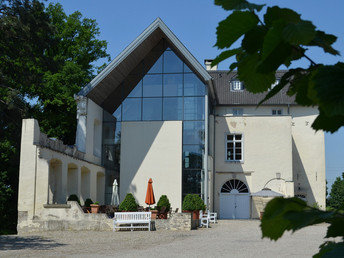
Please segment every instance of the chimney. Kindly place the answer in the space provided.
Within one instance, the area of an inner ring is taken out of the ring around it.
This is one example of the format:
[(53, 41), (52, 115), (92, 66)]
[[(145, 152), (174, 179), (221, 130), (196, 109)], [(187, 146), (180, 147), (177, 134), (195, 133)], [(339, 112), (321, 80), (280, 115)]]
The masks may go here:
[(204, 62), (206, 70), (216, 71), (218, 67), (218, 65), (216, 65), (212, 67), (211, 68), (211, 64), (213, 60), (214, 59), (205, 59)]

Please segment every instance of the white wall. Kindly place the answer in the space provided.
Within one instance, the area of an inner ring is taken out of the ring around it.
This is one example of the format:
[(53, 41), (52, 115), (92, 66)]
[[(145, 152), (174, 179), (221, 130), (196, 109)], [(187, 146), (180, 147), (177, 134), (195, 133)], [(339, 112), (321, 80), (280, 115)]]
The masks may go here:
[[(276, 177), (276, 173), (280, 173), (282, 178), (287, 181), (293, 181), (292, 164), (291, 118), (290, 116), (252, 116), (250, 117), (215, 117), (215, 186), (214, 190), (215, 198), (215, 210), (219, 211), (219, 196), (222, 185), (227, 181), (233, 178), (237, 178), (247, 184), (251, 193), (260, 191), (269, 180)], [(225, 161), (226, 153), (225, 138), (228, 133), (237, 133), (243, 135), (243, 150), (244, 158), (243, 162), (229, 162)], [(286, 195), (293, 195), (293, 189), (289, 190), (284, 181), (280, 180), (267, 185), (271, 189)]]
[(122, 201), (127, 193), (132, 193), (141, 206), (146, 206), (145, 202), (148, 180), (152, 177), (153, 183), (153, 187), (156, 203), (161, 195), (165, 194), (169, 198), (172, 207), (181, 209), (182, 189), (182, 121), (150, 121), (148, 122), (122, 122), (121, 141), (120, 189), (120, 201)]
[[(33, 216), (37, 216), (42, 212), (44, 204), (56, 202), (57, 203), (66, 203), (67, 197), (71, 194), (77, 194), (80, 199), (81, 193), (81, 168), (87, 168), (90, 174), (90, 183), (87, 190), (92, 200), (97, 200), (97, 189), (101, 184), (97, 184), (97, 172), (105, 173), (103, 167), (81, 159), (81, 155), (76, 157), (66, 154), (75, 152), (76, 151), (57, 141), (49, 140), (45, 135), (40, 132), (38, 122), (33, 119), (24, 119), (22, 125), (21, 156), (20, 162), (19, 181), (18, 210), (18, 216), (31, 220)], [(56, 150), (51, 147), (60, 148)]]
[(326, 188), (325, 165), (325, 150), (324, 135), (323, 131), (316, 132), (310, 127), (318, 114), (318, 110), (314, 108), (298, 107), (291, 107), (292, 121), (293, 149), (293, 166), (295, 186), (295, 194), (305, 194), (307, 200), (310, 205), (317, 203), (321, 208), (325, 208), (326, 204)]

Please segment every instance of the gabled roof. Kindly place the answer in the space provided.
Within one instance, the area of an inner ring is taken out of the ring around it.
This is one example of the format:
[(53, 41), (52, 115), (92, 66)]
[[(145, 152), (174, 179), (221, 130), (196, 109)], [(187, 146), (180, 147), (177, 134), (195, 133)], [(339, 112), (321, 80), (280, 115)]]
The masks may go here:
[[(184, 61), (190, 68), (204, 83), (209, 84), (212, 88), (211, 80), (212, 78), (206, 70), (187, 49), (179, 40), (160, 18), (158, 18), (147, 28), (130, 44), (100, 73), (87, 85), (78, 93), (78, 95), (87, 96), (99, 105), (106, 109), (110, 108), (109, 98), (113, 99), (116, 89), (128, 76), (152, 50), (152, 49), (158, 45), (161, 40), (165, 40), (168, 44)], [(213, 92), (211, 87), (210, 92)]]
[[(263, 100), (267, 93), (268, 92), (258, 93), (254, 94), (245, 89), (241, 91), (232, 91), (230, 87), (230, 81), (237, 79), (237, 72), (235, 71), (228, 73), (230, 71), (226, 70), (223, 71), (219, 70), (217, 71), (208, 71), (213, 78), (214, 91), (217, 97), (217, 105), (253, 105), (255, 106), (259, 104), (261, 100)], [(287, 95), (287, 91), (288, 87), (284, 87), (283, 89), (274, 96), (261, 105), (296, 105), (295, 98)], [(285, 70), (281, 70), (276, 72), (276, 79), (280, 79), (286, 71)]]

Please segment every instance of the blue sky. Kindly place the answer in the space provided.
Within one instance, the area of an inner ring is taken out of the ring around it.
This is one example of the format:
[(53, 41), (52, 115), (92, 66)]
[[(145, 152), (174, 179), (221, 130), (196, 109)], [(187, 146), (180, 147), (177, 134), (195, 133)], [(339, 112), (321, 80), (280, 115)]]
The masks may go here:
[[(212, 46), (216, 43), (216, 29), (218, 22), (225, 18), (229, 13), (214, 5), (212, 0), (176, 0), (172, 1), (160, 0), (133, 0), (129, 1), (97, 0), (57, 0), (48, 2), (58, 2), (62, 4), (66, 13), (69, 14), (78, 10), (86, 17), (94, 19), (98, 22), (101, 33), (100, 38), (108, 41), (108, 51), (113, 59), (152, 22), (159, 16), (196, 58), (202, 63), (204, 59), (212, 59), (221, 52)], [(344, 0), (333, 0), (329, 1), (317, 0), (293, 0), (265, 1), (257, 0), (256, 3), (271, 3), (284, 7), (291, 8), (300, 13), (304, 19), (310, 20), (320, 29), (339, 37), (334, 47), (344, 55), (344, 20), (343, 16)], [(336, 134), (325, 134), (326, 167), (327, 179), (330, 185), (344, 170), (344, 129), (340, 129)], [(333, 64), (339, 61), (343, 61), (343, 57), (328, 55), (317, 49), (310, 49), (309, 56), (317, 63)], [(305, 60), (291, 65), (306, 67), (309, 63)], [(219, 69), (227, 69), (231, 61), (227, 61), (219, 65)]]

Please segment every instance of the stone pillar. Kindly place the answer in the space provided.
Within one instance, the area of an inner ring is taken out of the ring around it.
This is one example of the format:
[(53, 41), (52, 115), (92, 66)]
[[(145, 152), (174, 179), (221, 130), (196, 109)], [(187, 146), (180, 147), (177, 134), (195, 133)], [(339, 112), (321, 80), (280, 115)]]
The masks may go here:
[(68, 199), (67, 194), (67, 187), (68, 181), (67, 183), (68, 171), (68, 164), (67, 162), (63, 162), (62, 164), (61, 179), (61, 194), (60, 203), (65, 203), (67, 200)]
[(78, 166), (77, 169), (77, 194), (80, 201), (81, 199), (81, 166)]

